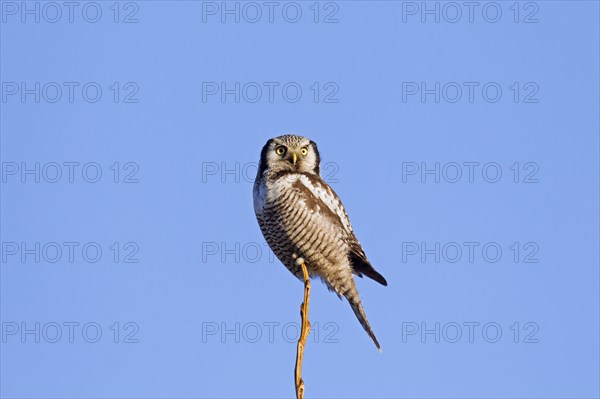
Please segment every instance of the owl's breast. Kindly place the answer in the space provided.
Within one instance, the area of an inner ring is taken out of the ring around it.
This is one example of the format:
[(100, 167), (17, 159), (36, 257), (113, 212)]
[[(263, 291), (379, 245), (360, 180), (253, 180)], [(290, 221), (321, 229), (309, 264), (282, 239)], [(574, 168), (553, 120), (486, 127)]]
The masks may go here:
[(269, 245), (281, 261), (297, 276), (301, 276), (300, 269), (293, 263), (296, 257), (304, 258), (312, 272), (321, 275), (323, 271), (332, 266), (347, 262), (348, 245), (346, 241), (347, 232), (337, 216), (319, 197), (314, 195), (312, 190), (305, 186), (300, 175), (291, 174), (274, 181), (267, 182), (265, 186), (265, 197), (256, 196), (262, 201), (262, 213), (258, 216), (262, 231)]

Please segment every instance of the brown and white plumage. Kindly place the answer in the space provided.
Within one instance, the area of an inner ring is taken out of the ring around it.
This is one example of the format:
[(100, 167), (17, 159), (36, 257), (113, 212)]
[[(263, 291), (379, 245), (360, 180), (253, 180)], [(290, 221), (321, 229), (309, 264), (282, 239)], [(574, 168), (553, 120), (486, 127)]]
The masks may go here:
[(372, 267), (354, 233), (347, 214), (339, 198), (332, 188), (321, 179), (319, 168), (320, 157), (316, 144), (312, 141), (303, 137), (292, 135), (284, 135), (269, 140), (262, 149), (258, 172), (254, 185), (254, 206), (257, 219), (265, 239), (280, 261), (299, 279), (303, 278), (301, 264), (305, 263), (311, 277), (320, 277), (330, 290), (347, 299), (363, 327), (379, 350), (379, 344), (369, 324), (362, 306), (352, 274), (360, 276), (365, 275), (386, 286), (386, 280)]

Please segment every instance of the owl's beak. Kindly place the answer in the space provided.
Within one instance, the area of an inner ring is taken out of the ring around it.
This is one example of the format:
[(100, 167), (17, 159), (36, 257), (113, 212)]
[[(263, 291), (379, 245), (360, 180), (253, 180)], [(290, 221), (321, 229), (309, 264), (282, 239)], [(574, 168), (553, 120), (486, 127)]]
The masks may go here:
[(295, 166), (295, 165), (297, 161), (298, 157), (296, 153), (292, 153), (292, 162), (294, 166)]

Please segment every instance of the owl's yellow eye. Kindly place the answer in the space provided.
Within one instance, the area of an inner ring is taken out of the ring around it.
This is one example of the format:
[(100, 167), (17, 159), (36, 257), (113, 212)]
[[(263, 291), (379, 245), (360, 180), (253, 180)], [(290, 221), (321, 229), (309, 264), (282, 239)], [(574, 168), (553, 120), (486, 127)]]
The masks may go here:
[(276, 154), (280, 155), (284, 155), (285, 154), (287, 150), (286, 147), (282, 146), (280, 146), (276, 148)]
[(302, 150), (300, 151), (302, 156), (306, 156), (308, 153), (308, 149), (304, 147), (305, 148), (300, 149)]

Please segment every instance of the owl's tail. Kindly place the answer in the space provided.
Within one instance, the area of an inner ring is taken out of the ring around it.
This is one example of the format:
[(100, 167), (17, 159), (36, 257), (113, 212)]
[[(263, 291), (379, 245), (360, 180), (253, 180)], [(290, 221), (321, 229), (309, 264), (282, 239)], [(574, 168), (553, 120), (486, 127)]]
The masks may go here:
[(364, 329), (371, 338), (375, 344), (378, 350), (381, 352), (381, 347), (377, 340), (373, 331), (368, 321), (360, 300), (358, 297), (354, 299), (347, 298), (356, 316)]

